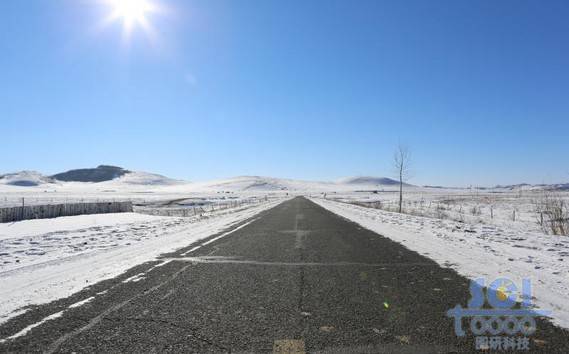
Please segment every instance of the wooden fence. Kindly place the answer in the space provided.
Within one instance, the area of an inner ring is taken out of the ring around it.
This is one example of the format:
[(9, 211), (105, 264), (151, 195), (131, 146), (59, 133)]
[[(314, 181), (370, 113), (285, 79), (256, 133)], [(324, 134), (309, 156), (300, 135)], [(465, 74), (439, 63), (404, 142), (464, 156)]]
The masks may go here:
[(31, 219), (36, 219), (53, 218), (61, 216), (68, 216), (90, 214), (133, 212), (132, 202), (98, 202), (96, 203), (74, 203), (47, 205), (36, 205), (4, 208), (0, 208), (0, 223), (17, 221)]

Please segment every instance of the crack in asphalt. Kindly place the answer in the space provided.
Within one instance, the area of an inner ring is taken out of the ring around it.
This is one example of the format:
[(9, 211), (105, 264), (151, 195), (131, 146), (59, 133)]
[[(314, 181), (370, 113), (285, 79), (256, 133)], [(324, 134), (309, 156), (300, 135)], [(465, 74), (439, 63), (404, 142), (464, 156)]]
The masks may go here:
[[(299, 277), (299, 298), (298, 309), (301, 316), (300, 319), (300, 329), (299, 338), (303, 338), (301, 339), (304, 340), (309, 328), (308, 319), (305, 314), (309, 313), (304, 309), (304, 298), (306, 289), (305, 272), (305, 253), (305, 249), (304, 242), (305, 238), (309, 232), (305, 231), (299, 230), (299, 220), (304, 219), (304, 215), (297, 212), (295, 219), (295, 226), (294, 228), (296, 232), (295, 248), (299, 251), (300, 266)], [(297, 207), (298, 210), (298, 204)]]

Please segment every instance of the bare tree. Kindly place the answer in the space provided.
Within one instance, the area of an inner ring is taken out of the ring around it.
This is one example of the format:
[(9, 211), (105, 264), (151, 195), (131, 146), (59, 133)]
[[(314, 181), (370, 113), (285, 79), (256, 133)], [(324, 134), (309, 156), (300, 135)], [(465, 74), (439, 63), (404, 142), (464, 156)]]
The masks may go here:
[(410, 171), (411, 155), (409, 149), (405, 146), (399, 144), (394, 154), (394, 161), (393, 159), (394, 166), (399, 182), (399, 213), (403, 212), (402, 211), (403, 195), (403, 186), (406, 181), (410, 178), (411, 170)]

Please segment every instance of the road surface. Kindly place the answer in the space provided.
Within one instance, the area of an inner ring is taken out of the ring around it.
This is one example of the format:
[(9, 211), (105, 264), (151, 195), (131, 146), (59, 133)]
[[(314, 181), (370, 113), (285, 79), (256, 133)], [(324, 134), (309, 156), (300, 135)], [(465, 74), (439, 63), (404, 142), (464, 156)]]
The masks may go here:
[[(472, 335), (461, 339), (455, 336), (452, 319), (446, 317), (446, 311), (458, 304), (465, 306), (469, 298), (469, 281), (450, 269), (440, 267), (433, 261), (336, 215), (299, 196), (224, 232), (164, 256), (161, 260), (140, 265), (119, 277), (96, 284), (73, 296), (31, 310), (0, 327), (0, 338), (15, 337), (0, 344), (0, 352), (121, 352), (272, 353), (422, 353), (473, 352), (475, 345)], [(530, 339), (530, 349), (540, 352), (569, 352), (568, 333), (540, 319), (537, 332)]]

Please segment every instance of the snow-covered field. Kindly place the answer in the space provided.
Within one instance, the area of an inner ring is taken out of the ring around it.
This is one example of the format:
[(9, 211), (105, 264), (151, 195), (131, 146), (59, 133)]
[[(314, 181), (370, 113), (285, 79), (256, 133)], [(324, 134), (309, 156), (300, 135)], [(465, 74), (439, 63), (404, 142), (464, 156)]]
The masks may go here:
[[(486, 190), (413, 187), (406, 187), (404, 191), (403, 212), (409, 214), (447, 220), (451, 220), (475, 224), (485, 224), (504, 227), (516, 232), (532, 231), (541, 233), (548, 232), (546, 223), (541, 224), (541, 204), (547, 195), (555, 197), (565, 201), (566, 209), (569, 209), (569, 191), (545, 191), (541, 189), (525, 189), (521, 188), (512, 190), (508, 189), (495, 188)], [(392, 188), (373, 192), (366, 190), (347, 192), (334, 192), (325, 194), (327, 199), (369, 206), (388, 211), (398, 211), (399, 192)], [(312, 195), (323, 197), (322, 193)], [(544, 213), (545, 222), (548, 216)]]
[(491, 280), (501, 277), (507, 277), (520, 285), (522, 278), (531, 278), (536, 307), (546, 310), (550, 310), (554, 323), (569, 328), (569, 251), (569, 236), (547, 235), (532, 228), (524, 229), (522, 222), (520, 227), (477, 222), (464, 222), (403, 214), (319, 198), (311, 198), (314, 202), (333, 212), (357, 223), (364, 227), (396, 241), (407, 247), (436, 261), (443, 266), (452, 267), (461, 274), (472, 279), (483, 277)]
[(114, 214), (103, 214), (60, 217), (53, 219), (26, 220), (18, 222), (0, 224), (0, 275), (15, 269), (20, 269), (33, 265), (40, 264), (44, 265), (54, 261), (60, 261), (66, 258), (130, 245), (146, 241), (150, 239), (160, 237), (164, 230), (172, 230), (191, 221), (181, 218), (162, 217), (131, 213), (118, 213)]
[(2, 301), (0, 305), (0, 323), (25, 311), (24, 306), (46, 303), (70, 295), (96, 282), (113, 277), (138, 264), (155, 259), (160, 254), (172, 251), (219, 232), (283, 201), (282, 198), (254, 204), (248, 204), (232, 208), (215, 210), (198, 216), (186, 217), (163, 217), (131, 213), (71, 216), (52, 219), (32, 220), (0, 224), (0, 297)]

